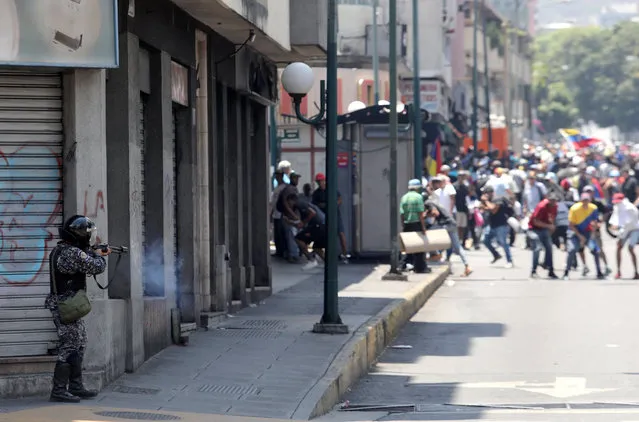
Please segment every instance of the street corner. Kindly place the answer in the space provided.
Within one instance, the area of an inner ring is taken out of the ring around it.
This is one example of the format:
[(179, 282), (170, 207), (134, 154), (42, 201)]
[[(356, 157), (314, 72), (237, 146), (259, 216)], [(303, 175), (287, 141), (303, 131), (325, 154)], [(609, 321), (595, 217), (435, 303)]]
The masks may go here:
[(405, 325), (426, 303), (429, 299), (445, 281), (451, 270), (446, 266), (433, 269), (430, 274), (417, 274), (409, 276), (409, 283), (403, 281), (405, 290), (353, 334), (352, 338), (345, 344), (341, 351), (335, 358), (325, 375), (308, 394), (293, 415), (293, 419), (304, 420), (309, 420), (329, 413), (351, 387), (363, 376)]
[[(161, 409), (155, 410), (108, 408), (96, 406), (85, 406), (59, 405), (19, 411), (4, 414), (0, 414), (0, 421), (5, 422), (116, 422), (137, 420), (158, 421), (194, 422), (284, 422), (278, 419), (208, 414), (191, 413), (167, 411)], [(286, 421), (291, 422), (288, 418)]]

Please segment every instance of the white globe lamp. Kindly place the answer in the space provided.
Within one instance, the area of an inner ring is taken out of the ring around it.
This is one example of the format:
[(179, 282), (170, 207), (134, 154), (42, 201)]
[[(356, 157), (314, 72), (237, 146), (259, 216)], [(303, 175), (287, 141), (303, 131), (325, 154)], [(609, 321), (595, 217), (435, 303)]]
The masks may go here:
[(293, 99), (294, 101), (298, 102), (310, 92), (314, 84), (314, 76), (313, 71), (307, 64), (300, 62), (295, 62), (288, 65), (284, 70), (281, 77), (281, 81), (284, 89)]
[(352, 113), (359, 110), (364, 109), (366, 108), (366, 104), (360, 101), (354, 101), (350, 103), (347, 108), (348, 113)]

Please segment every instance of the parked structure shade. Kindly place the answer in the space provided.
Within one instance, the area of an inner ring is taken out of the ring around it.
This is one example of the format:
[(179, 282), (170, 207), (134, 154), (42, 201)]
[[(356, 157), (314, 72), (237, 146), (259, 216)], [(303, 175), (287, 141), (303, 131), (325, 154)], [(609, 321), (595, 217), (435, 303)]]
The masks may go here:
[(0, 357), (47, 355), (48, 346), (58, 341), (50, 313), (44, 306), (45, 299), (50, 290), (48, 258), (50, 250), (55, 246), (63, 217), (62, 170), (63, 133), (62, 114), (62, 79), (59, 73), (35, 73), (0, 70)]

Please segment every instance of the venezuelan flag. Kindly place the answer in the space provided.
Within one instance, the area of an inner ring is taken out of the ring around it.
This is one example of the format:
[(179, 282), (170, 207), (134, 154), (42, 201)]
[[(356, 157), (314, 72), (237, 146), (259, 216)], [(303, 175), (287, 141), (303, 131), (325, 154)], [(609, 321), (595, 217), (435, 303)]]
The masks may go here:
[(565, 141), (571, 145), (576, 150), (582, 149), (601, 142), (599, 139), (586, 137), (579, 132), (581, 131), (574, 129), (559, 129), (559, 133)]
[(427, 159), (427, 163), (428, 175), (432, 177), (437, 175), (442, 165), (441, 150), (441, 143), (438, 137), (433, 145), (430, 148), (430, 153)]

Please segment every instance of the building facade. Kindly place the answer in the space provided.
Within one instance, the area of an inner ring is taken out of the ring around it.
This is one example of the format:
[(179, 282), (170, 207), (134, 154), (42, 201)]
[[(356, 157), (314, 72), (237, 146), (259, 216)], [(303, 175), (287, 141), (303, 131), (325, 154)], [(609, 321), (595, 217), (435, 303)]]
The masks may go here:
[[(508, 138), (509, 145), (516, 150), (520, 149), (528, 135), (532, 119), (532, 106), (530, 92), (532, 80), (532, 64), (531, 45), (532, 37), (528, 31), (528, 10), (528, 3), (521, 1), (518, 13), (514, 11), (511, 2), (494, 0), (484, 3), (476, 12), (469, 3), (463, 8), (464, 20), (464, 47), (465, 75), (455, 82), (455, 102), (471, 116), (473, 111), (473, 90), (472, 83), (474, 64), (473, 52), (474, 22), (478, 18), (477, 40), (477, 79), (478, 123), (479, 127), (486, 127), (490, 118), (492, 128), (505, 128), (510, 115), (511, 123)], [(484, 35), (486, 35), (487, 65), (484, 56)], [(489, 87), (489, 105), (485, 89), (487, 83)], [(483, 20), (486, 16), (486, 34), (484, 34)], [(514, 31), (513, 26), (519, 26), (521, 31)], [(455, 75), (461, 74), (461, 69), (457, 68)]]
[[(74, 214), (85, 214), (96, 222), (101, 242), (129, 246), (129, 255), (109, 257), (108, 273), (98, 278), (105, 290), (88, 280), (92, 311), (86, 318), (89, 340), (85, 358), (86, 382), (98, 389), (126, 371), (135, 371), (145, 360), (200, 325), (206, 325), (219, 314), (232, 311), (260, 300), (271, 292), (268, 214), (269, 154), (267, 108), (278, 101), (277, 64), (319, 56), (325, 52), (325, 21), (319, 13), (308, 18), (308, 8), (321, 7), (323, 2), (286, 1), (202, 0), (99, 0), (86, 4), (69, 0), (55, 0), (51, 9), (15, 1), (15, 6), (0, 12), (3, 30), (16, 36), (12, 43), (0, 44), (0, 237), (0, 302), (0, 397), (16, 397), (49, 391), (57, 338), (51, 318), (43, 303), (49, 291), (48, 251), (56, 244), (61, 223)], [(20, 38), (18, 30), (30, 32)], [(48, 58), (43, 64), (33, 58)]]
[[(376, 9), (372, 0), (338, 0), (338, 20), (339, 24), (338, 39), (338, 79), (337, 90), (338, 114), (346, 113), (351, 103), (358, 101), (367, 106), (375, 105), (375, 73), (373, 69), (373, 52), (376, 51), (381, 65), (377, 74), (379, 95), (379, 100), (388, 100), (390, 96), (390, 82), (388, 70), (389, 54), (388, 13), (388, 0), (378, 0)], [(280, 158), (290, 161), (297, 172), (301, 173), (300, 186), (306, 183), (312, 183), (316, 173), (325, 171), (325, 145), (324, 130), (317, 130), (295, 119), (292, 98), (280, 87), (280, 102), (276, 110), (276, 122)], [(317, 114), (320, 101), (320, 81), (326, 79), (325, 63), (321, 60), (309, 63), (313, 66), (315, 84), (310, 93), (303, 99), (300, 107), (302, 114), (309, 117)], [(400, 17), (398, 25), (397, 61), (400, 70), (407, 71), (407, 22)], [(373, 13), (377, 13), (377, 28), (374, 24)], [(377, 33), (377, 46), (373, 43), (375, 29)], [(401, 99), (400, 91), (397, 98)]]

